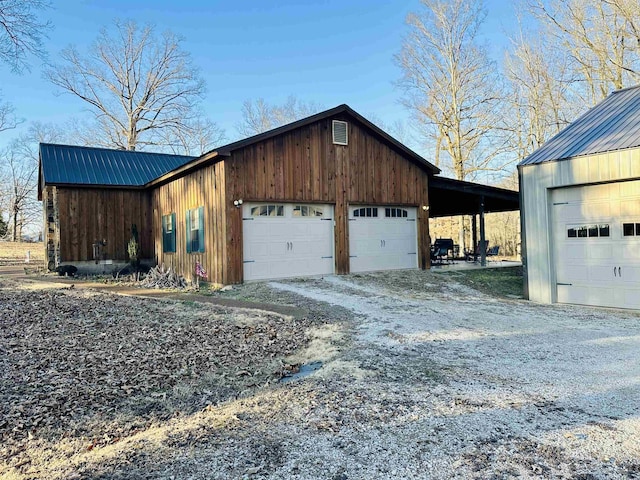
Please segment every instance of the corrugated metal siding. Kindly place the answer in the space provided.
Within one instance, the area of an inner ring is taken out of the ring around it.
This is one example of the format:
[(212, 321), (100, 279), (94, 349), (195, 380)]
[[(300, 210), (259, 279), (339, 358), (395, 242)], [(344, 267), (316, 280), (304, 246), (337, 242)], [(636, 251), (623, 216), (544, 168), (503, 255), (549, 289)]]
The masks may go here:
[(525, 224), (526, 259), (529, 295), (529, 300), (546, 303), (556, 302), (555, 265), (552, 257), (551, 238), (552, 233), (549, 218), (549, 208), (550, 189), (570, 186), (622, 181), (640, 178), (640, 147), (622, 151), (586, 156), (559, 162), (549, 162), (535, 166), (524, 166), (519, 169), (520, 175), (523, 209), (525, 213), (523, 220)]
[(195, 157), (134, 151), (130, 151), (51, 144), (40, 144), (40, 155), (44, 179), (44, 183), (49, 185), (54, 184), (110, 185), (117, 186), (141, 186), (195, 159)]
[(640, 146), (640, 86), (613, 92), (609, 97), (591, 109), (521, 162), (520, 165), (528, 165), (608, 152)]

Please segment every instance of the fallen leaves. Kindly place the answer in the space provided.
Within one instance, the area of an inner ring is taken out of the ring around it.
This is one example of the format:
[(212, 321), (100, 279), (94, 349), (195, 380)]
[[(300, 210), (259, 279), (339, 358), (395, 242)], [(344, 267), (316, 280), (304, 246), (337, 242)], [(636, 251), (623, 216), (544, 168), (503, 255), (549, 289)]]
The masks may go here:
[(24, 291), (9, 288), (0, 284), (0, 460), (0, 475), (6, 467), (17, 468), (30, 462), (20, 455), (22, 445), (31, 438), (56, 438), (72, 436), (86, 439), (83, 446), (87, 450), (110, 443), (155, 420), (191, 412), (236, 396), (247, 389), (277, 380), (282, 363), (279, 359), (292, 353), (307, 342), (305, 332), (310, 322), (305, 319), (294, 319), (264, 312), (225, 308), (191, 302), (180, 302), (133, 298), (75, 289)]

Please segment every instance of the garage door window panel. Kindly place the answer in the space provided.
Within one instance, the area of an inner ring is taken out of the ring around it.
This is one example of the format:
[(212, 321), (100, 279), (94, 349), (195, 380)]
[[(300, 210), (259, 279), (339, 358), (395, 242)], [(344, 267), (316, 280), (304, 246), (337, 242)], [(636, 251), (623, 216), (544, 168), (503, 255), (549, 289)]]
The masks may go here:
[(640, 236), (640, 223), (623, 223), (623, 236)]
[(251, 208), (251, 216), (256, 217), (284, 217), (284, 205), (259, 205)]
[(594, 224), (592, 225), (568, 226), (567, 229), (567, 238), (585, 238), (610, 237), (610, 224)]
[(624, 223), (623, 226), (623, 236), (634, 236), (634, 224), (630, 223)]
[(376, 207), (363, 207), (365, 208), (361, 208), (354, 210), (353, 215), (355, 217), (370, 217), (368, 218), (378, 217), (378, 208)]
[(385, 208), (385, 217), (390, 218), (407, 218), (408, 214), (407, 210), (406, 209), (398, 208)]
[(314, 218), (323, 217), (324, 213), (323, 207), (319, 207), (311, 205), (295, 205), (293, 209), (293, 217), (310, 217)]

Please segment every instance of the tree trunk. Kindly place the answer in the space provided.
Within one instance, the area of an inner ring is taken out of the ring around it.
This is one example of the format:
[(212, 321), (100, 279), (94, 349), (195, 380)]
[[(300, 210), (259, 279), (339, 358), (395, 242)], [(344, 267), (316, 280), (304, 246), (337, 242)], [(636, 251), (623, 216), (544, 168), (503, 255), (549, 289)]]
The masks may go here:
[(13, 212), (13, 229), (12, 238), (13, 242), (17, 242), (18, 226), (18, 211), (19, 210), (14, 207)]
[(460, 252), (464, 252), (465, 246), (465, 237), (464, 220), (464, 216), (460, 216), (459, 219), (459, 237), (458, 241)]

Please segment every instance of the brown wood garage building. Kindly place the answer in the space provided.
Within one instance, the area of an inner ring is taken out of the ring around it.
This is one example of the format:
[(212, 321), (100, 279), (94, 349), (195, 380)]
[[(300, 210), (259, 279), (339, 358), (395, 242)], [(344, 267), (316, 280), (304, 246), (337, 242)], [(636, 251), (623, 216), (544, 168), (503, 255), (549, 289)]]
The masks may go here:
[[(282, 127), (222, 147), (196, 158), (161, 155), (148, 158), (134, 168), (145, 172), (111, 184), (100, 178), (91, 184), (71, 184), (53, 180), (46, 175), (56, 162), (55, 145), (41, 148), (41, 195), (45, 202), (45, 214), (51, 234), (49, 250), (60, 251), (54, 263), (105, 262), (110, 255), (115, 260), (124, 260), (123, 247), (131, 223), (137, 224), (144, 256), (177, 270), (188, 278), (193, 278), (196, 261), (206, 269), (212, 282), (226, 284), (265, 278), (401, 268), (429, 268), (428, 230), (430, 181), (439, 171), (435, 166), (391, 137), (345, 104)], [(495, 210), (517, 209), (517, 193), (512, 192), (512, 197), (496, 206)], [(94, 259), (96, 242), (104, 244), (100, 259)], [(142, 152), (118, 152), (120, 156), (136, 156)], [(64, 198), (74, 198), (77, 206), (73, 208)], [(123, 172), (135, 167), (125, 164)], [(71, 242), (74, 248), (66, 248), (65, 242)]]

